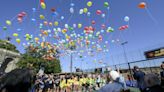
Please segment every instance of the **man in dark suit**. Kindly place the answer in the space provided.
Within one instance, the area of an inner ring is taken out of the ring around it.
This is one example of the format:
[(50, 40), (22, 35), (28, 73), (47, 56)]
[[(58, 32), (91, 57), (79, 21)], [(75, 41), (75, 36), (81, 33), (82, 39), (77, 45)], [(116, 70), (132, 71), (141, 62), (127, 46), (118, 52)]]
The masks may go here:
[(144, 79), (145, 73), (140, 70), (138, 66), (134, 66), (134, 72), (133, 76), (136, 81), (137, 81), (137, 85), (141, 92), (143, 92), (144, 88), (145, 88), (144, 85)]

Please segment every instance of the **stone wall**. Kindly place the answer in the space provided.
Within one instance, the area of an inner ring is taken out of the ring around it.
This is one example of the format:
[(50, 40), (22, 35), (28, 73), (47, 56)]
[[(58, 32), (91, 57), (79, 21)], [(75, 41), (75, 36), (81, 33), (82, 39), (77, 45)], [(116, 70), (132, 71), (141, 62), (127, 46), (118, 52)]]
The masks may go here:
[(6, 58), (12, 58), (13, 59), (10, 63), (9, 62), (5, 71), (6, 73), (9, 72), (14, 69), (17, 68), (16, 64), (19, 60), (21, 56), (20, 53), (17, 53), (3, 49), (0, 49), (0, 68), (2, 64)]

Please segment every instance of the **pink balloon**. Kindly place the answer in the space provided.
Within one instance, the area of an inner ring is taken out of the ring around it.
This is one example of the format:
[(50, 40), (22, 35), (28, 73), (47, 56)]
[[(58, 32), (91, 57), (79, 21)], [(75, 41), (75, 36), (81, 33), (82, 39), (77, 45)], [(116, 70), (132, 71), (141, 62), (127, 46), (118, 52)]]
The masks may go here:
[(18, 14), (18, 17), (21, 18), (24, 16), (22, 14)]
[(27, 15), (26, 12), (21, 12), (22, 15), (25, 16)]

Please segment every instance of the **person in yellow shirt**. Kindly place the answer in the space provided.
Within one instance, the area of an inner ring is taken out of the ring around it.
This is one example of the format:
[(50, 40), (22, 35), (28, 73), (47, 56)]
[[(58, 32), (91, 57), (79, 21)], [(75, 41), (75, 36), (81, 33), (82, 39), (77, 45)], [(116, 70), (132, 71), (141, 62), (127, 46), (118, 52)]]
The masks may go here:
[(64, 78), (62, 78), (60, 82), (60, 92), (66, 91), (65, 90), (66, 79)]

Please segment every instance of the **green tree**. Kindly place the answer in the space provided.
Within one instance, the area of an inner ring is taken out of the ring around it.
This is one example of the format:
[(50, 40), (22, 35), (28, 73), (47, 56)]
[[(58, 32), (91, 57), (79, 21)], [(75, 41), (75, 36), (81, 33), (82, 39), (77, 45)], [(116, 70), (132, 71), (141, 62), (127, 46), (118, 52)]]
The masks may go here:
[(60, 73), (61, 71), (60, 60), (57, 58), (50, 61), (46, 60), (40, 57), (42, 56), (38, 55), (38, 52), (29, 52), (28, 49), (26, 53), (22, 55), (22, 57), (18, 63), (17, 64), (19, 68), (31, 68), (35, 70), (37, 73), (42, 65), (45, 69), (45, 73)]
[(17, 52), (20, 52), (15, 48), (17, 47), (9, 42), (10, 41), (4, 40), (0, 40), (0, 48), (8, 50), (15, 52), (19, 53)]

